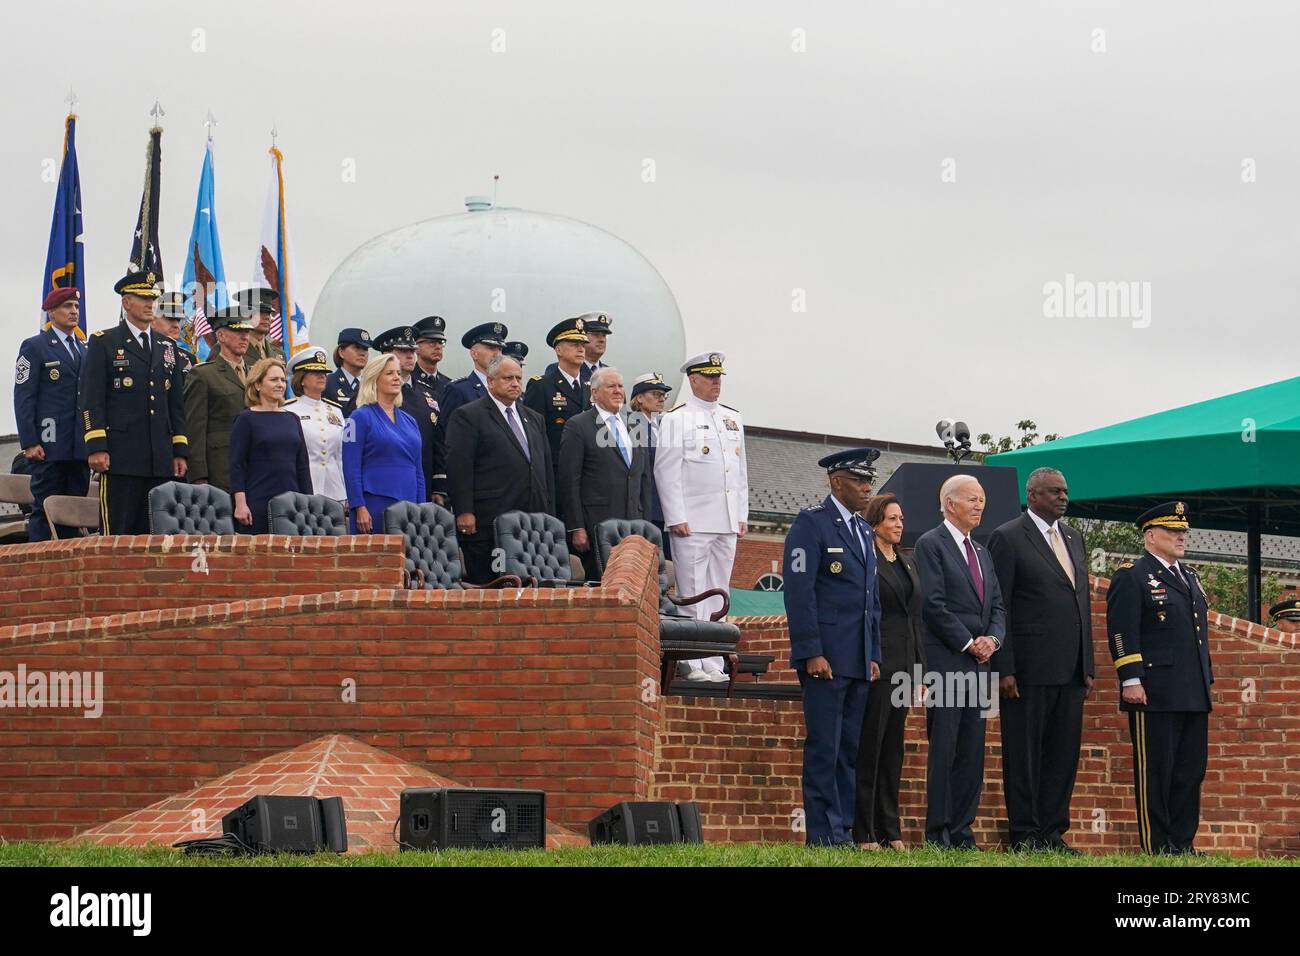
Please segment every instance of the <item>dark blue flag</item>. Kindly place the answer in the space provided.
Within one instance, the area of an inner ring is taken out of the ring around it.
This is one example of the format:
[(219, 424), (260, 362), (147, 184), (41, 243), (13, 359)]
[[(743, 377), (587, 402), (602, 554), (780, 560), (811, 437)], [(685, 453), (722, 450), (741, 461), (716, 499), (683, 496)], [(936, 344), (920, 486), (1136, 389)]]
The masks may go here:
[(75, 146), (75, 115), (69, 113), (65, 122), (65, 138), (61, 169), (55, 201), (47, 257), (39, 300), (43, 301), (48, 293), (56, 288), (75, 287), (79, 290), (81, 304), (79, 324), (83, 339), (87, 328), (82, 212), (78, 167)]

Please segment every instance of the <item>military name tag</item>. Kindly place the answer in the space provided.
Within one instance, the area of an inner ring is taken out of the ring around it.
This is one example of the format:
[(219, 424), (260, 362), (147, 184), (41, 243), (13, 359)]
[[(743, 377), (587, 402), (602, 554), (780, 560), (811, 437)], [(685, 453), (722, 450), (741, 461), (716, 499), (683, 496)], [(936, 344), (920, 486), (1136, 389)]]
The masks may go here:
[(554, 406), (561, 407), (567, 404), (568, 398), (561, 393), (557, 392), (553, 397), (552, 401)]
[(827, 553), (843, 553), (844, 549), (841, 547), (827, 547)]

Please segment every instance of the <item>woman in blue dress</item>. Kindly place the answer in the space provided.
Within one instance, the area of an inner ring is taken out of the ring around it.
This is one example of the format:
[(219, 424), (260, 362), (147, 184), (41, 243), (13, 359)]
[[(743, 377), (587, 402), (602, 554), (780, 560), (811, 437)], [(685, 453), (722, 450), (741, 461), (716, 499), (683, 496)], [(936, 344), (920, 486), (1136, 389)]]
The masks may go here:
[(398, 500), (422, 503), (425, 499), (425, 480), (422, 467), (422, 450), (419, 426), (413, 417), (399, 407), (402, 400), (402, 376), (397, 357), (390, 353), (373, 358), (362, 371), (356, 397), (356, 408), (347, 421), (343, 443), (343, 467), (353, 533), (383, 533), (383, 511)]
[(257, 361), (246, 377), (246, 399), (250, 406), (235, 419), (230, 438), (230, 477), (236, 527), (241, 533), (258, 534), (269, 533), (268, 501), (287, 490), (310, 495), (313, 487), (307, 451), (297, 414), (281, 410), (287, 382), (284, 363), (276, 357)]

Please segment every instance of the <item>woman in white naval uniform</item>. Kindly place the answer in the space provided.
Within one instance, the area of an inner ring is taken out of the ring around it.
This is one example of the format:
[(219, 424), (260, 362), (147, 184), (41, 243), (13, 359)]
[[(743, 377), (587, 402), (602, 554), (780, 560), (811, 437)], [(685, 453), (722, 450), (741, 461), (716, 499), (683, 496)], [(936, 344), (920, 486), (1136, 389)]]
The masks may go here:
[(345, 422), (342, 406), (323, 396), (329, 370), (325, 352), (312, 346), (298, 352), (290, 361), (291, 385), (296, 397), (282, 407), (298, 415), (308, 452), (314, 494), (337, 500), (347, 511), (347, 497), (342, 468), (342, 444)]

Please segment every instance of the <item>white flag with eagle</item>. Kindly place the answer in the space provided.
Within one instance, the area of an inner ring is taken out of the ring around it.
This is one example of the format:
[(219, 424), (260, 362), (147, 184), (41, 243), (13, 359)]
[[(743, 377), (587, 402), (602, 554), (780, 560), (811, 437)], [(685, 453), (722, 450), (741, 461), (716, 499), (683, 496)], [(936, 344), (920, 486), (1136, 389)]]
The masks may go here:
[(266, 200), (260, 246), (254, 271), (254, 286), (263, 285), (279, 293), (280, 314), (273, 318), (269, 332), (269, 338), (283, 343), (285, 354), (288, 358), (309, 344), (308, 304), (304, 300), (291, 251), (285, 213), (283, 166), (283, 154), (273, 146), (269, 151), (271, 158), (271, 175)]

